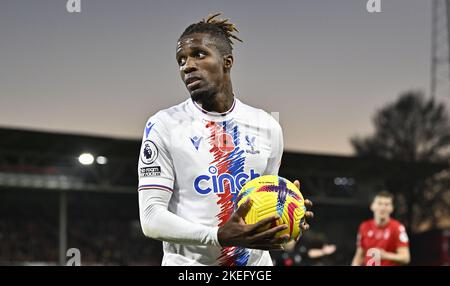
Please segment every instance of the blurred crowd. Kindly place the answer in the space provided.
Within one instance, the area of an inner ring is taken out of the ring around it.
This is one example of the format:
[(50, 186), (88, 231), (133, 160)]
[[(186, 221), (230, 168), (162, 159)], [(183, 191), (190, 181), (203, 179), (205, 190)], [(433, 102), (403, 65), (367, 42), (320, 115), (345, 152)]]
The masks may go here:
[[(161, 243), (144, 237), (141, 233), (139, 223), (135, 221), (92, 221), (75, 221), (70, 223), (67, 229), (68, 233), (67, 248), (77, 248), (80, 252), (82, 265), (160, 265), (162, 254)], [(0, 220), (0, 264), (5, 265), (43, 264), (58, 264), (58, 225), (42, 220)]]

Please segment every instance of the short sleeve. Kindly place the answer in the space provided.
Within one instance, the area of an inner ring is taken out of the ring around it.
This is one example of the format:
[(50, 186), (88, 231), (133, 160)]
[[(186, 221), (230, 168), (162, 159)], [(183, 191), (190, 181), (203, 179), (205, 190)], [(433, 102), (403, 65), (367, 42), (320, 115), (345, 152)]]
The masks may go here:
[(396, 241), (397, 247), (409, 246), (409, 239), (405, 228), (401, 223), (398, 227), (396, 235)]
[(270, 139), (272, 143), (271, 148), (272, 149), (270, 155), (264, 175), (278, 175), (279, 168), (280, 168), (284, 145), (282, 129), (279, 123), (272, 118), (272, 126), (270, 134), (269, 132)]
[(173, 191), (174, 181), (174, 173), (173, 164), (168, 147), (167, 143), (169, 136), (167, 129), (157, 115), (155, 115), (148, 120), (145, 126), (139, 155), (138, 170), (139, 185), (137, 190), (154, 189), (159, 189), (169, 191)]

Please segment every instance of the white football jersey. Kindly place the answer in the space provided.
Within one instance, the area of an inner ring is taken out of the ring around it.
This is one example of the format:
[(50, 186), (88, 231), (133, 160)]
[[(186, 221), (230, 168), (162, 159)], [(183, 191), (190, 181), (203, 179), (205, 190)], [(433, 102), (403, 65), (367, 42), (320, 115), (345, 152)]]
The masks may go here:
[[(169, 211), (189, 221), (211, 227), (222, 226), (235, 210), (237, 194), (245, 182), (262, 175), (277, 175), (283, 151), (283, 140), (281, 126), (271, 115), (264, 111), (247, 105), (235, 98), (231, 109), (224, 113), (213, 113), (205, 111), (190, 98), (180, 104), (158, 112), (147, 121), (143, 136), (138, 166), (139, 190), (158, 189), (173, 193), (169, 205)], [(162, 265), (273, 265), (268, 251), (233, 247), (225, 247), (186, 245), (163, 242), (164, 255)]]

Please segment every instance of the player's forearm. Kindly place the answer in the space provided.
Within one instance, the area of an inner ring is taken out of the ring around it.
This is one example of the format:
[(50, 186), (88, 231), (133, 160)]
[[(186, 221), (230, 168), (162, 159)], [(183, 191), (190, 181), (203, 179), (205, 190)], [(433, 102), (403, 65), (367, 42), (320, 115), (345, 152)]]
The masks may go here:
[(410, 257), (409, 253), (400, 253), (384, 252), (383, 257), (384, 260), (389, 260), (404, 265), (409, 263), (410, 261)]
[(353, 258), (351, 265), (352, 266), (361, 266), (362, 265), (360, 261), (355, 258)]
[(355, 255), (352, 261), (351, 266), (361, 266), (363, 262), (363, 258), (359, 255), (357, 256)]
[(362, 249), (358, 246), (357, 248), (351, 264), (353, 266), (362, 266), (364, 261), (364, 253)]
[(204, 226), (202, 225), (193, 223), (182, 218), (170, 212), (171, 211), (160, 209), (153, 215), (147, 219), (141, 219), (141, 223), (144, 234), (148, 237), (159, 240), (181, 244), (198, 245), (212, 245), (219, 246), (217, 239), (217, 228)]
[(174, 214), (167, 209), (168, 203), (170, 199), (170, 195), (166, 191), (158, 190), (145, 190), (139, 192), (139, 202), (141, 226), (144, 234), (148, 237), (159, 240), (181, 244), (202, 245), (210, 245), (219, 246), (217, 238), (217, 228), (194, 223), (189, 221)]

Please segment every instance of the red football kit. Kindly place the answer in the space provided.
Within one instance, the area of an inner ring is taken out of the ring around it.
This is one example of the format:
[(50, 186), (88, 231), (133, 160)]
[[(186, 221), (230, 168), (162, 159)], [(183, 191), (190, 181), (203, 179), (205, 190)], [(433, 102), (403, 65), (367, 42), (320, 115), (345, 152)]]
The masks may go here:
[(363, 221), (359, 228), (357, 242), (357, 246), (363, 248), (364, 257), (364, 261), (363, 265), (368, 266), (380, 265), (381, 266), (396, 266), (400, 264), (389, 260), (376, 260), (376, 251), (370, 250), (373, 248), (383, 249), (388, 252), (396, 252), (397, 248), (404, 246), (409, 246), (409, 240), (404, 226), (398, 221), (394, 219), (390, 219), (388, 223), (383, 226), (377, 226), (374, 219)]

